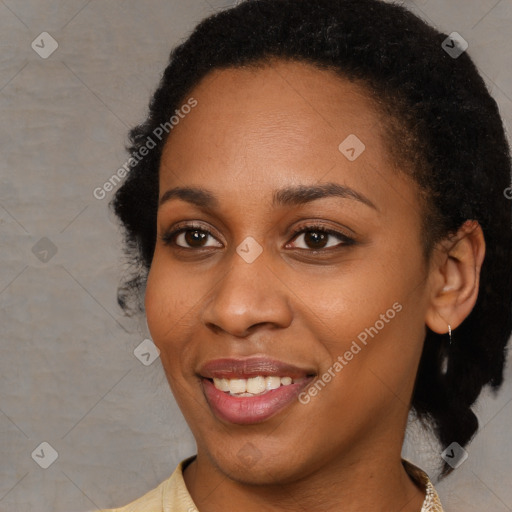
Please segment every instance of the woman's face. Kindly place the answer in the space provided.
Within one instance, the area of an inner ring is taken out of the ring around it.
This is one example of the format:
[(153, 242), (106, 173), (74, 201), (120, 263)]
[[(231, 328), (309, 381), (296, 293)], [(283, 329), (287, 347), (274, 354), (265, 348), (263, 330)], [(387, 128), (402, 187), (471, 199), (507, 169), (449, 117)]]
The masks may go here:
[(198, 104), (173, 127), (161, 159), (157, 243), (147, 285), (146, 306), (148, 324), (174, 394), (197, 441), (199, 458), (238, 481), (261, 483), (294, 481), (326, 465), (399, 453), (424, 336), (429, 283), (421, 245), (421, 215), (417, 186), (393, 169), (384, 140), (385, 128), (364, 93), (354, 84), (305, 64), (278, 62), (262, 68), (220, 70), (209, 74), (190, 94)]

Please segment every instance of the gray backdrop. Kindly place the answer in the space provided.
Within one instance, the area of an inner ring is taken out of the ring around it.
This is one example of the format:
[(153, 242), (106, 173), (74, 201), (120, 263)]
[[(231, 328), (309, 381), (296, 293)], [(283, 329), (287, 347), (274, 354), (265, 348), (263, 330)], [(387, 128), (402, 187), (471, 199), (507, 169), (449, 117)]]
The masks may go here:
[[(169, 50), (204, 16), (233, 3), (226, 0), (24, 0), (0, 0), (0, 140), (3, 148), (0, 163), (0, 312), (1, 336), (0, 381), (0, 511), (82, 512), (124, 504), (146, 492), (168, 477), (181, 459), (196, 452), (194, 442), (166, 384), (159, 358), (147, 366), (138, 359), (146, 346), (136, 349), (148, 336), (146, 321), (125, 318), (116, 304), (116, 286), (124, 270), (120, 235), (106, 207), (113, 190), (100, 200), (92, 194), (126, 162), (125, 146), (128, 128), (143, 119), (149, 98), (167, 62)], [(438, 488), (447, 511), (481, 512), (484, 508), (497, 512), (512, 511), (511, 467), (512, 375), (507, 371), (505, 384), (497, 398), (485, 392), (476, 407), (481, 424), (480, 432), (468, 449), (469, 458)], [(500, 106), (509, 127), (512, 119), (512, 0), (417, 0), (406, 2), (410, 8), (447, 33), (458, 32), (469, 42), (469, 53), (474, 57)], [(433, 479), (442, 448), (418, 428), (412, 417), (403, 454), (426, 469)]]

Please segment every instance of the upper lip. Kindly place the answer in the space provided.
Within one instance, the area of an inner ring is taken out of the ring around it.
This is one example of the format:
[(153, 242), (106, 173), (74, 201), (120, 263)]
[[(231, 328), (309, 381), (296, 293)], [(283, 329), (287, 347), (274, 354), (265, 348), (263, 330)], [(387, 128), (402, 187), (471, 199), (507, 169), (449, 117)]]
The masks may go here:
[(211, 360), (201, 366), (199, 373), (201, 377), (209, 379), (217, 378), (236, 379), (245, 379), (261, 375), (268, 376), (290, 377), (296, 379), (309, 376), (314, 375), (314, 371), (298, 367), (294, 365), (277, 360), (264, 357), (252, 357), (250, 358), (226, 358)]

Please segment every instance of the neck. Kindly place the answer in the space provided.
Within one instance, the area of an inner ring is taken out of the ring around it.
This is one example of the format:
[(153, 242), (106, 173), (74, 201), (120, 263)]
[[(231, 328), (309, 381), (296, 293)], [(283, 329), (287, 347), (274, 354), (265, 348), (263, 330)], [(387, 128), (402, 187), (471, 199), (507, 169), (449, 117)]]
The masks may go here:
[(399, 510), (403, 512), (420, 512), (425, 495), (424, 490), (419, 488), (407, 474), (401, 462), (400, 456), (393, 457), (384, 450), (380, 453), (374, 451), (365, 456), (359, 453), (357, 458), (349, 455), (341, 460), (337, 459), (310, 472), (306, 472), (291, 483), (278, 483), (270, 485), (256, 485), (239, 482), (222, 473), (210, 463), (207, 457), (201, 457), (201, 453), (186, 469), (184, 473), (185, 482), (194, 501), (201, 512), (217, 512), (240, 509), (246, 512), (278, 512), (305, 510), (312, 512), (341, 509), (345, 512), (387, 512), (391, 510)]

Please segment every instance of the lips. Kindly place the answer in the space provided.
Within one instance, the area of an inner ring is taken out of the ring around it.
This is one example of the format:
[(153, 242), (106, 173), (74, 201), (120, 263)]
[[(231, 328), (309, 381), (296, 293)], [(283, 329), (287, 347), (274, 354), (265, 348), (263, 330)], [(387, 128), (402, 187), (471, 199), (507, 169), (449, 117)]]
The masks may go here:
[(200, 376), (210, 379), (216, 378), (237, 379), (246, 379), (260, 375), (267, 376), (291, 377), (293, 379), (298, 379), (315, 373), (314, 371), (302, 368), (276, 360), (265, 358), (248, 358), (244, 359), (226, 358), (210, 361), (201, 367), (199, 371)]
[[(232, 359), (211, 360), (200, 368), (199, 373), (205, 397), (213, 413), (220, 419), (228, 423), (243, 424), (250, 424), (262, 422), (277, 414), (294, 402), (297, 395), (309, 384), (314, 377), (314, 371), (296, 366), (276, 360), (265, 358)], [(280, 379), (281, 385), (276, 388), (274, 384), (265, 389), (257, 388), (261, 394), (252, 395), (244, 390), (238, 394), (232, 394), (239, 388), (229, 386), (229, 383), (255, 382), (263, 380), (274, 383)], [(219, 386), (222, 381), (223, 385)]]

